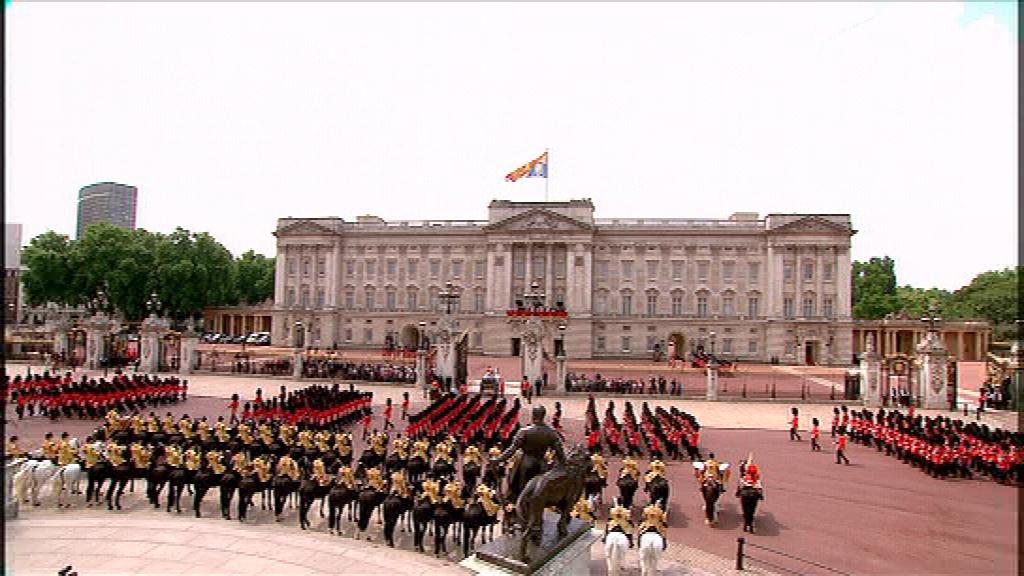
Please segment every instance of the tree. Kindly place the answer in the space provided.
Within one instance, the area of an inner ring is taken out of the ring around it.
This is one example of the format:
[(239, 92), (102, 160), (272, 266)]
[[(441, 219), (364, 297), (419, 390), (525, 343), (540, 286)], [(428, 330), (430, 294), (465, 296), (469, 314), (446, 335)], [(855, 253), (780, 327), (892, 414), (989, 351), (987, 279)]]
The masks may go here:
[(908, 285), (897, 288), (897, 297), (899, 305), (899, 310), (914, 318), (919, 318), (927, 314), (931, 305), (935, 305), (943, 316), (951, 319), (956, 317), (956, 313), (950, 302), (951, 296), (950, 292), (936, 288), (917, 288)]
[(261, 303), (268, 299), (273, 297), (275, 272), (275, 260), (249, 250), (241, 255), (235, 262), (238, 300), (243, 303), (253, 305)]
[(882, 258), (874, 257), (867, 262), (855, 261), (852, 266), (852, 309), (853, 317), (857, 319), (880, 319), (888, 314), (899, 310), (899, 301), (896, 291), (896, 280), (894, 262), (890, 257), (886, 256)]
[(984, 319), (992, 323), (996, 338), (1016, 338), (1015, 320), (1020, 319), (1020, 294), (1019, 275), (1020, 267), (985, 272), (975, 277), (970, 284), (954, 292), (951, 297), (951, 304), (956, 314), (962, 318)]
[(50, 302), (66, 305), (74, 302), (74, 291), (68, 280), (72, 277), (71, 261), (74, 244), (66, 237), (51, 230), (32, 239), (22, 252), (22, 260), (27, 269), (21, 277), (25, 290), (28, 304), (34, 306), (42, 305)]

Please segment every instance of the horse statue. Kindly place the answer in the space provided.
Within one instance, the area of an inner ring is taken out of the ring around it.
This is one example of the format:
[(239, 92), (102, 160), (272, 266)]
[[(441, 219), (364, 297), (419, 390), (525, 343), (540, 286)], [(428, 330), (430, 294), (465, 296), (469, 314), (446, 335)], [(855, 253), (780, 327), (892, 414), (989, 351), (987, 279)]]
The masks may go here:
[(549, 507), (555, 507), (560, 513), (557, 529), (560, 537), (567, 536), (571, 510), (584, 492), (583, 478), (590, 465), (590, 457), (588, 451), (581, 445), (576, 445), (568, 454), (564, 464), (560, 464), (540, 475), (532, 478), (527, 482), (519, 496), (516, 504), (517, 520), (524, 531), (520, 543), (520, 556), (525, 560), (528, 541), (540, 544), (543, 526), (542, 519), (544, 510)]

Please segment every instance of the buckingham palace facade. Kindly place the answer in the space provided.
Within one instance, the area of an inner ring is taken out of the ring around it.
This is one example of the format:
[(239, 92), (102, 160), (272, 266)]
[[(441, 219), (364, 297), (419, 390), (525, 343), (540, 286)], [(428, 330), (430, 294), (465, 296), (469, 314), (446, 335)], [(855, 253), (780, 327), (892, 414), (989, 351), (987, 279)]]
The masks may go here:
[(649, 357), (655, 346), (685, 352), (708, 347), (713, 332), (717, 355), (742, 361), (830, 364), (850, 364), (852, 353), (850, 215), (841, 214), (775, 214), (737, 213), (726, 219), (649, 218), (597, 219), (590, 199), (557, 202), (491, 201), (486, 220), (389, 221), (375, 216), (360, 216), (354, 221), (337, 218), (283, 218), (278, 221), (275, 289), (271, 331), (274, 344), (291, 345), (302, 329), (302, 343), (321, 348), (383, 348), (387, 342), (412, 348), (421, 322), (434, 324), (445, 307), (439, 297), (449, 280), (460, 296), (453, 312), (474, 354), (511, 355), (516, 345), (507, 321), (507, 311), (519, 306), (535, 281), (550, 308), (566, 310), (565, 351), (569, 358)]

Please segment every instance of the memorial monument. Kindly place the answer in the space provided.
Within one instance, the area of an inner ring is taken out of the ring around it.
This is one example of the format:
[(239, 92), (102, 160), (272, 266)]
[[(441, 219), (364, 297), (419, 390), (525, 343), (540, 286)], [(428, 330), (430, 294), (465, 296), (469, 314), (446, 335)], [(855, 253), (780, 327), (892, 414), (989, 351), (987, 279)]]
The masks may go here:
[[(586, 534), (590, 534), (590, 524), (576, 519), (570, 519), (570, 511), (584, 491), (583, 477), (591, 459), (582, 446), (576, 445), (566, 457), (559, 434), (544, 422), (545, 408), (539, 405), (532, 409), (532, 424), (522, 429), (517, 433), (508, 449), (490, 460), (489, 465), (498, 466), (518, 454), (519, 458), (510, 475), (506, 502), (515, 503), (516, 529), (513, 534), (505, 535), (478, 549), (477, 556), (483, 563), (521, 574), (535, 574), (569, 547), (574, 547), (568, 566), (559, 565), (559, 571), (575, 574), (584, 571), (589, 560), (589, 541), (577, 542)], [(553, 463), (549, 470), (546, 459), (549, 450), (554, 454)], [(548, 508), (555, 508), (560, 514), (548, 512)]]

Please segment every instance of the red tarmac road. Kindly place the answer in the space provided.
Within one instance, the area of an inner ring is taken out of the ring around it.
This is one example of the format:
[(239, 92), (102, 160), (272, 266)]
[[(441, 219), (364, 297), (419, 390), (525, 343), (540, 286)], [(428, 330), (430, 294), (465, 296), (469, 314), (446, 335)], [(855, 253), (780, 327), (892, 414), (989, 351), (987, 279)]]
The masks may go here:
[[(702, 451), (712, 450), (720, 460), (735, 464), (750, 451), (763, 471), (766, 498), (757, 512), (755, 536), (742, 533), (738, 500), (734, 496), (735, 474), (725, 495), (718, 526), (704, 526), (701, 501), (689, 462), (669, 462), (668, 471), (671, 483), (670, 544), (693, 547), (728, 558), (734, 557), (737, 537), (852, 574), (1017, 574), (1017, 519), (1019, 490), (986, 480), (938, 480), (872, 449), (853, 444), (848, 452), (852, 465), (836, 465), (826, 430), (823, 453), (811, 453), (806, 434), (803, 442), (789, 442), (787, 432), (704, 428), (701, 439)], [(8, 409), (7, 434), (19, 434), (23, 446), (38, 446), (45, 431), (67, 431), (81, 438), (98, 423), (74, 420), (54, 422), (38, 417), (18, 422)], [(170, 408), (171, 413), (213, 417), (226, 413), (226, 400), (191, 396), (187, 403)], [(805, 574), (821, 574), (825, 571), (748, 547), (747, 554)], [(565, 420), (569, 441), (582, 442), (582, 420)], [(611, 478), (617, 477), (620, 460), (608, 458)], [(618, 493), (612, 482), (605, 494), (606, 504)], [(621, 416), (624, 402), (616, 401), (616, 414)], [(646, 497), (638, 492), (637, 504), (646, 504)], [(603, 413), (605, 401), (597, 407)], [(647, 460), (640, 463), (646, 472)]]

